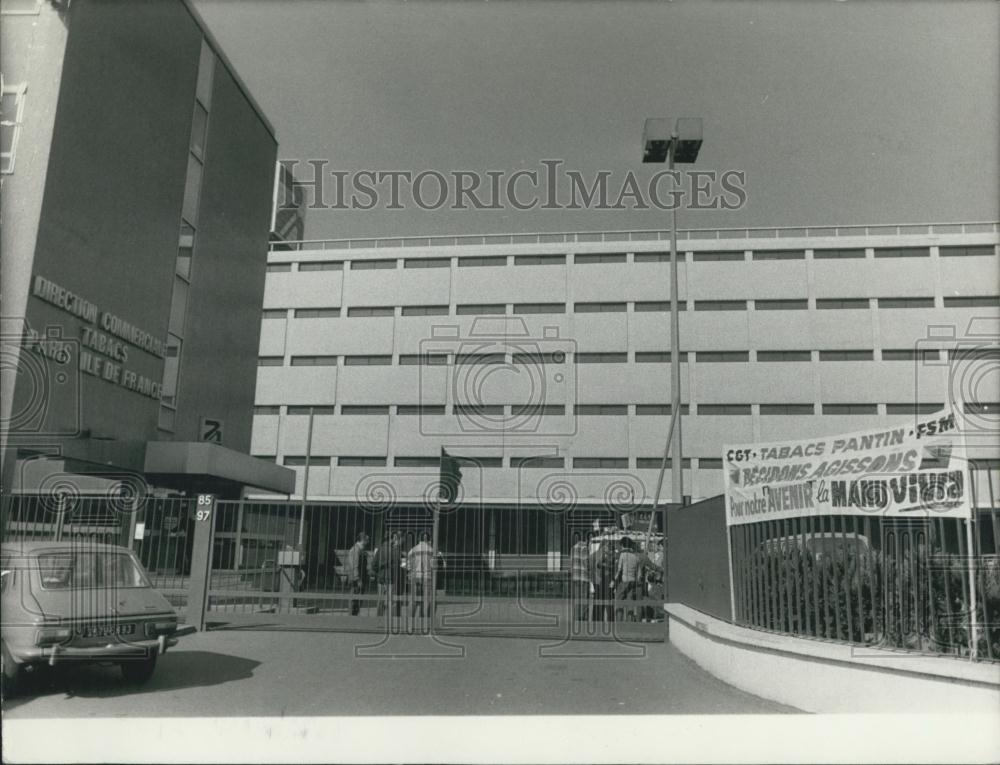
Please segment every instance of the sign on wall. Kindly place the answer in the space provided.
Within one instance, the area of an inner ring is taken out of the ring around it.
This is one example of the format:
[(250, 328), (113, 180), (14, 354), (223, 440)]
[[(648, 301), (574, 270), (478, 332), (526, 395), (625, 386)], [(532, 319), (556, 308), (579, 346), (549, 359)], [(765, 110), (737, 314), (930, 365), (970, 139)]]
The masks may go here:
[(223, 443), (223, 434), (224, 422), (216, 418), (202, 417), (200, 421), (199, 434), (199, 441), (221, 444)]
[(907, 517), (970, 517), (971, 509), (964, 439), (950, 407), (934, 414), (921, 416), (904, 425), (806, 440), (724, 446), (724, 478), (727, 525), (735, 525), (811, 515), (873, 515)]

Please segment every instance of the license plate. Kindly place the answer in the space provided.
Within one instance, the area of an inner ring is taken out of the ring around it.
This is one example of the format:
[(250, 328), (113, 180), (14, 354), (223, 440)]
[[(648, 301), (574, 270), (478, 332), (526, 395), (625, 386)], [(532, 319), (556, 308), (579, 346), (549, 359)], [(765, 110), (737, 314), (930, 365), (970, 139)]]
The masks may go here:
[(83, 637), (100, 637), (130, 635), (134, 635), (136, 625), (133, 623), (125, 623), (121, 624), (88, 625), (83, 628)]

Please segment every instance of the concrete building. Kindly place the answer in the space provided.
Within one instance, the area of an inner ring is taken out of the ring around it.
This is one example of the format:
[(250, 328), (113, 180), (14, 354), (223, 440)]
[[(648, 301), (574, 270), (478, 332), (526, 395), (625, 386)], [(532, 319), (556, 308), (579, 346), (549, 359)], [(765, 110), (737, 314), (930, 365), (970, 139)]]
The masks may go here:
[[(424, 502), (438, 476), (440, 448), (464, 460), (463, 501), (498, 507), (648, 507), (653, 498), (670, 417), (668, 231), (302, 242), (296, 251), (274, 250), (269, 255), (257, 375), (252, 453), (295, 469), (299, 497), (309, 456), (308, 499), (354, 506), (366, 501)], [(685, 494), (696, 500), (722, 492), (722, 444), (807, 437), (884, 426), (942, 407), (955, 388), (967, 397), (969, 432), (990, 437), (978, 454), (997, 467), (996, 416), (1000, 379), (995, 360), (987, 371), (964, 368), (956, 348), (996, 348), (1000, 315), (996, 222), (681, 232), (680, 301)], [(671, 497), (669, 470), (661, 497)]]
[(249, 456), (259, 312), (264, 286), (276, 151), (274, 130), (192, 7), (182, 0), (140, 3), (117, 0), (5, 0), (2, 6), (3, 140), (3, 481), (5, 491), (43, 492), (49, 476), (70, 473), (76, 492), (100, 491), (104, 478), (128, 473), (164, 490), (239, 496), (247, 485), (287, 491), (291, 473)]

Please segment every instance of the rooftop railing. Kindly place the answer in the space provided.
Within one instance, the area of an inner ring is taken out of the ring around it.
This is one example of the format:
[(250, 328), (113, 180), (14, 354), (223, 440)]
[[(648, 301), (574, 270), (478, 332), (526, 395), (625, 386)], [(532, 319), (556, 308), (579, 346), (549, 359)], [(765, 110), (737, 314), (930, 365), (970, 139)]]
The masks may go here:
[[(550, 232), (412, 237), (395, 237), (299, 240), (271, 243), (271, 251), (332, 250), (382, 248), (539, 244), (615, 243), (669, 241), (670, 229), (638, 230), (583, 232)], [(995, 222), (955, 222), (949, 223), (782, 227), (687, 229), (678, 231), (678, 240), (685, 241), (740, 239), (781, 239), (811, 237), (832, 237), (926, 235), (996, 233), (1000, 230), (1000, 223)]]

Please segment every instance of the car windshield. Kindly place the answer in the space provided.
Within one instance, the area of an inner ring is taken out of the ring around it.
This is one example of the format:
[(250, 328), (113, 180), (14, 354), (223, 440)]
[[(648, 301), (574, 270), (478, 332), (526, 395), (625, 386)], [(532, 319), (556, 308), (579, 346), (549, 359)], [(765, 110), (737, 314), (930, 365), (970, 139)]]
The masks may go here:
[(149, 586), (141, 570), (129, 555), (121, 552), (106, 551), (59, 551), (39, 554), (38, 559), (42, 588), (49, 590), (76, 588), (132, 588)]

